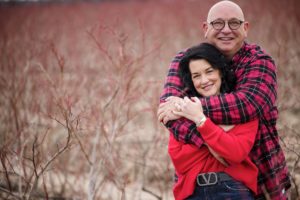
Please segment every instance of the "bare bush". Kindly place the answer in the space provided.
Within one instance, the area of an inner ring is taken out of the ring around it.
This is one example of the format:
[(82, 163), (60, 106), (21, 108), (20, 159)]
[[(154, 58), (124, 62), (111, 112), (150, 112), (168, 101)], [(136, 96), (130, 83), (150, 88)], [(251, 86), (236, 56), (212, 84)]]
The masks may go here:
[[(102, 200), (121, 199), (173, 199), (171, 194), (173, 169), (167, 154), (167, 144), (168, 132), (156, 119), (156, 109), (169, 62), (177, 51), (200, 42), (202, 38), (199, 27), (199, 21), (205, 20), (206, 12), (215, 1), (201, 2), (197, 1), (175, 2), (163, 1), (157, 2), (153, 1), (141, 2), (130, 1), (126, 3), (88, 3), (31, 5), (23, 6), (0, 6), (0, 49), (1, 53), (0, 70), (0, 167), (0, 199), (98, 199)], [(280, 111), (278, 126), (282, 146), (285, 152), (293, 183), (292, 200), (300, 197), (299, 114), (299, 94), (300, 80), (297, 68), (300, 59), (299, 44), (299, 15), (296, 11), (298, 1), (292, 0), (284, 2), (256, 1), (251, 3), (242, 0), (238, 2), (245, 11), (246, 17), (253, 25), (249, 35), (249, 41), (257, 42), (271, 54), (278, 66), (278, 107)], [(279, 15), (279, 20), (273, 21), (274, 14)], [(261, 13), (261, 7), (269, 7), (265, 12)]]

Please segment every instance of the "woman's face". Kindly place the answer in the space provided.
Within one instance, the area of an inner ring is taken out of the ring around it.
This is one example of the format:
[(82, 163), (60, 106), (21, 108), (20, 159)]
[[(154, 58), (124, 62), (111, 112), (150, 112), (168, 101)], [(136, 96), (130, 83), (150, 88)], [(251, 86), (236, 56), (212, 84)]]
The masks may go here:
[(202, 59), (198, 59), (196, 60), (191, 60), (189, 64), (189, 68), (191, 73), (191, 77), (193, 82), (193, 84), (198, 93), (203, 96), (206, 97), (214, 95), (218, 95), (220, 93), (221, 83), (221, 74), (219, 70), (218, 69), (214, 69), (206, 60)]

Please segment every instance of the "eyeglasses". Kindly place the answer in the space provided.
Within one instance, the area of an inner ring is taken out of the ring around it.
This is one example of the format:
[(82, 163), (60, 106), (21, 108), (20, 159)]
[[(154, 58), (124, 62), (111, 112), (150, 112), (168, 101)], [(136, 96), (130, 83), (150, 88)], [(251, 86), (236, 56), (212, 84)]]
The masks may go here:
[(215, 20), (209, 23), (214, 29), (219, 31), (223, 29), (225, 26), (226, 21), (228, 25), (231, 30), (236, 30), (240, 27), (242, 23), (243, 23), (245, 22), (237, 19), (234, 19), (227, 21), (220, 19), (216, 19), (218, 20)]

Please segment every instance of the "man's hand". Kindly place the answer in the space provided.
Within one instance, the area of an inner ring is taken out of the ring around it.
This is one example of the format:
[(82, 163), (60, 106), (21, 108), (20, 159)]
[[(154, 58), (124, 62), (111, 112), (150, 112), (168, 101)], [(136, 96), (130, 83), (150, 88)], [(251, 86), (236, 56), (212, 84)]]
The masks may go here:
[(182, 98), (176, 97), (170, 97), (166, 99), (166, 102), (160, 104), (157, 112), (157, 116), (159, 121), (164, 123), (165, 125), (168, 121), (173, 120), (175, 120), (180, 118), (181, 116), (174, 114), (174, 112), (172, 112), (177, 110), (176, 105), (178, 102), (182, 102), (183, 100)]

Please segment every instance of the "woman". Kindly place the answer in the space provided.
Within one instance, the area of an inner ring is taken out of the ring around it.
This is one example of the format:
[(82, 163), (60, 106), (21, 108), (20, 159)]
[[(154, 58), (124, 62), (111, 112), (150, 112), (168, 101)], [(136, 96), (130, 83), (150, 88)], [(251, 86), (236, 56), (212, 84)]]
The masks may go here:
[[(253, 194), (257, 193), (257, 181), (258, 169), (250, 159), (248, 155), (254, 143), (258, 126), (258, 120), (238, 125), (217, 126), (207, 117), (203, 113), (201, 102), (195, 97), (190, 98), (186, 97), (180, 102), (176, 104), (177, 110), (172, 111), (174, 114), (192, 120), (196, 125), (198, 131), (204, 139), (205, 143), (200, 149), (192, 145), (178, 142), (171, 133), (168, 150), (170, 157), (174, 165), (177, 177), (177, 181), (174, 186), (173, 191), (176, 200), (186, 199), (191, 200), (209, 199), (210, 195), (214, 199), (254, 199)], [(234, 83), (233, 76), (226, 69), (226, 61), (223, 55), (213, 46), (207, 43), (203, 43), (188, 50), (185, 54), (180, 63), (180, 75), (185, 85), (189, 90), (193, 96), (204, 98), (213, 95), (217, 95), (221, 93), (228, 92), (233, 89)]]

